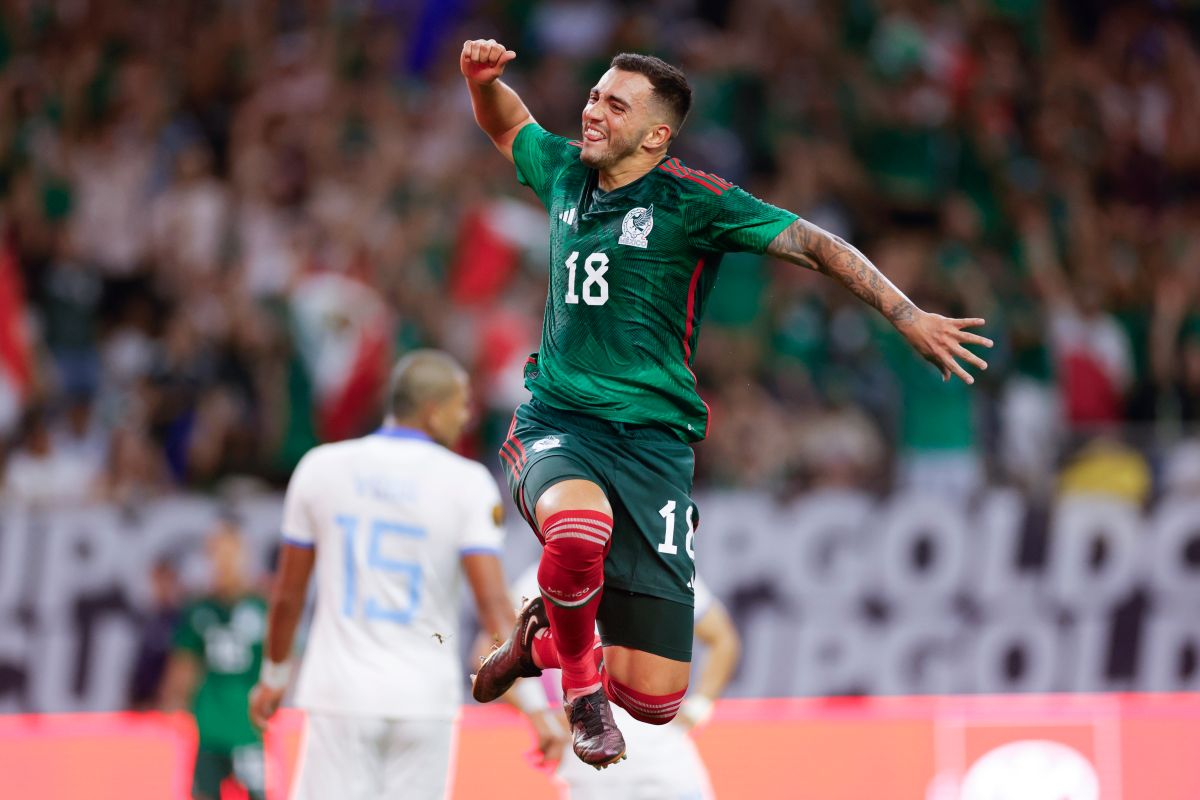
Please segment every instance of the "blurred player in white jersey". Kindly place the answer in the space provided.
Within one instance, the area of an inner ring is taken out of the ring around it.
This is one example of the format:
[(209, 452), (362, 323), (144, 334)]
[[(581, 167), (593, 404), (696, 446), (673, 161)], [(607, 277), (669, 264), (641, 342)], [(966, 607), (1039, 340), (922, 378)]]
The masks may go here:
[[(290, 681), (293, 640), (315, 564), (317, 593), (316, 610), (295, 692), (295, 703), (308, 712), (294, 799), (315, 800), (399, 797), (434, 800), (445, 796), (464, 679), (457, 643), (461, 575), (465, 575), (474, 595), (481, 628), (502, 640), (515, 622), (498, 556), (502, 543), (500, 494), (487, 469), (448, 450), (458, 439), (469, 415), (467, 374), (449, 355), (424, 349), (404, 357), (393, 370), (387, 422), (379, 431), (363, 438), (316, 447), (302, 459), (290, 481), (284, 507), (280, 564), (270, 604), (263, 668), (250, 699), (252, 719), (262, 727), (275, 712)], [(554, 720), (535, 714), (530, 716), (544, 750), (566, 742)]]
[[(695, 581), (694, 635), (707, 651), (695, 691), (687, 698), (673, 721), (666, 725), (652, 725), (636, 720), (620, 707), (613, 706), (614, 718), (626, 740), (628, 759), (619, 771), (598, 771), (579, 759), (562, 759), (556, 775), (565, 800), (711, 800), (715, 797), (707, 771), (689, 731), (708, 720), (715, 700), (720, 696), (735, 670), (740, 656), (740, 639), (724, 606), (698, 577)], [(538, 595), (537, 563), (520, 575), (513, 589), (513, 601)], [(557, 670), (546, 670), (541, 678), (552, 694), (561, 693)]]

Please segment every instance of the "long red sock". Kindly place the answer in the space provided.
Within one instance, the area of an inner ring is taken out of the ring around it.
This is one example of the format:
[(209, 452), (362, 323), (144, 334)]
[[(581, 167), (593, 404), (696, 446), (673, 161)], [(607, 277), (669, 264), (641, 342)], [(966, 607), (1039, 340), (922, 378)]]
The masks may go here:
[[(539, 631), (535, 636), (532, 647), (534, 663), (541, 669), (561, 669), (561, 661), (553, 635), (547, 627)], [(595, 635), (592, 648), (593, 660), (598, 670), (603, 660), (603, 651), (599, 635)]]
[(607, 514), (588, 510), (573, 510), (556, 513), (544, 521), (541, 531), (545, 544), (538, 571), (539, 586), (544, 597), (554, 645), (563, 674), (563, 691), (569, 701), (590, 693), (600, 687), (599, 673), (592, 652), (595, 639), (595, 621), (603, 586), (603, 563), (611, 542), (612, 520)]
[(646, 723), (659, 725), (668, 723), (675, 717), (682, 703), (687, 687), (677, 692), (664, 695), (650, 695), (633, 689), (615, 680), (605, 670), (602, 674), (602, 682), (607, 695), (612, 702), (628, 711), (632, 717)]

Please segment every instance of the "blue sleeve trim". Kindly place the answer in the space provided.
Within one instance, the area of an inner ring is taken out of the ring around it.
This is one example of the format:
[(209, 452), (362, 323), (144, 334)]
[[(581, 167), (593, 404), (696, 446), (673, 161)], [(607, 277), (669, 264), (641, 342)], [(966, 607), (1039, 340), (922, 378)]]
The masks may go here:
[(304, 549), (314, 549), (316, 543), (303, 541), (289, 537), (289, 536), (285, 534), (281, 536), (283, 544), (285, 544)]
[(460, 556), (477, 555), (492, 555), (497, 557), (501, 555), (501, 551), (495, 548), (483, 547), (468, 547), (460, 550)]

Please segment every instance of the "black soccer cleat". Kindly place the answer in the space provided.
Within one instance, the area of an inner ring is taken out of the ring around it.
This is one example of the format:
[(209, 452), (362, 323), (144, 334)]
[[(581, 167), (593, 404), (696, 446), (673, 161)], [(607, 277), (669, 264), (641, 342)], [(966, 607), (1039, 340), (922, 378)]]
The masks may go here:
[(584, 762), (599, 770), (626, 758), (626, 743), (614, 720), (609, 702), (604, 690), (601, 688), (590, 694), (563, 705), (572, 730), (574, 752)]
[(491, 702), (506, 693), (520, 677), (539, 677), (543, 671), (536, 666), (533, 657), (533, 640), (536, 633), (549, 626), (543, 599), (539, 596), (526, 602), (518, 614), (512, 635), (484, 659), (473, 681), (472, 694), (476, 701), (483, 703)]

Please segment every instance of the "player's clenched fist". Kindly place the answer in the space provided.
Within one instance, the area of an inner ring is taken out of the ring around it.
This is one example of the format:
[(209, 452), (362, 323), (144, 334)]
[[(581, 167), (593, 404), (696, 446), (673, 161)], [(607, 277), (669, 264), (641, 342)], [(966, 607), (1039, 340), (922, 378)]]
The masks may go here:
[(516, 53), (492, 39), (485, 40), (471, 40), (464, 42), (460, 60), (460, 67), (463, 74), (468, 80), (481, 85), (492, 83), (502, 74), (506, 65), (516, 57)]

